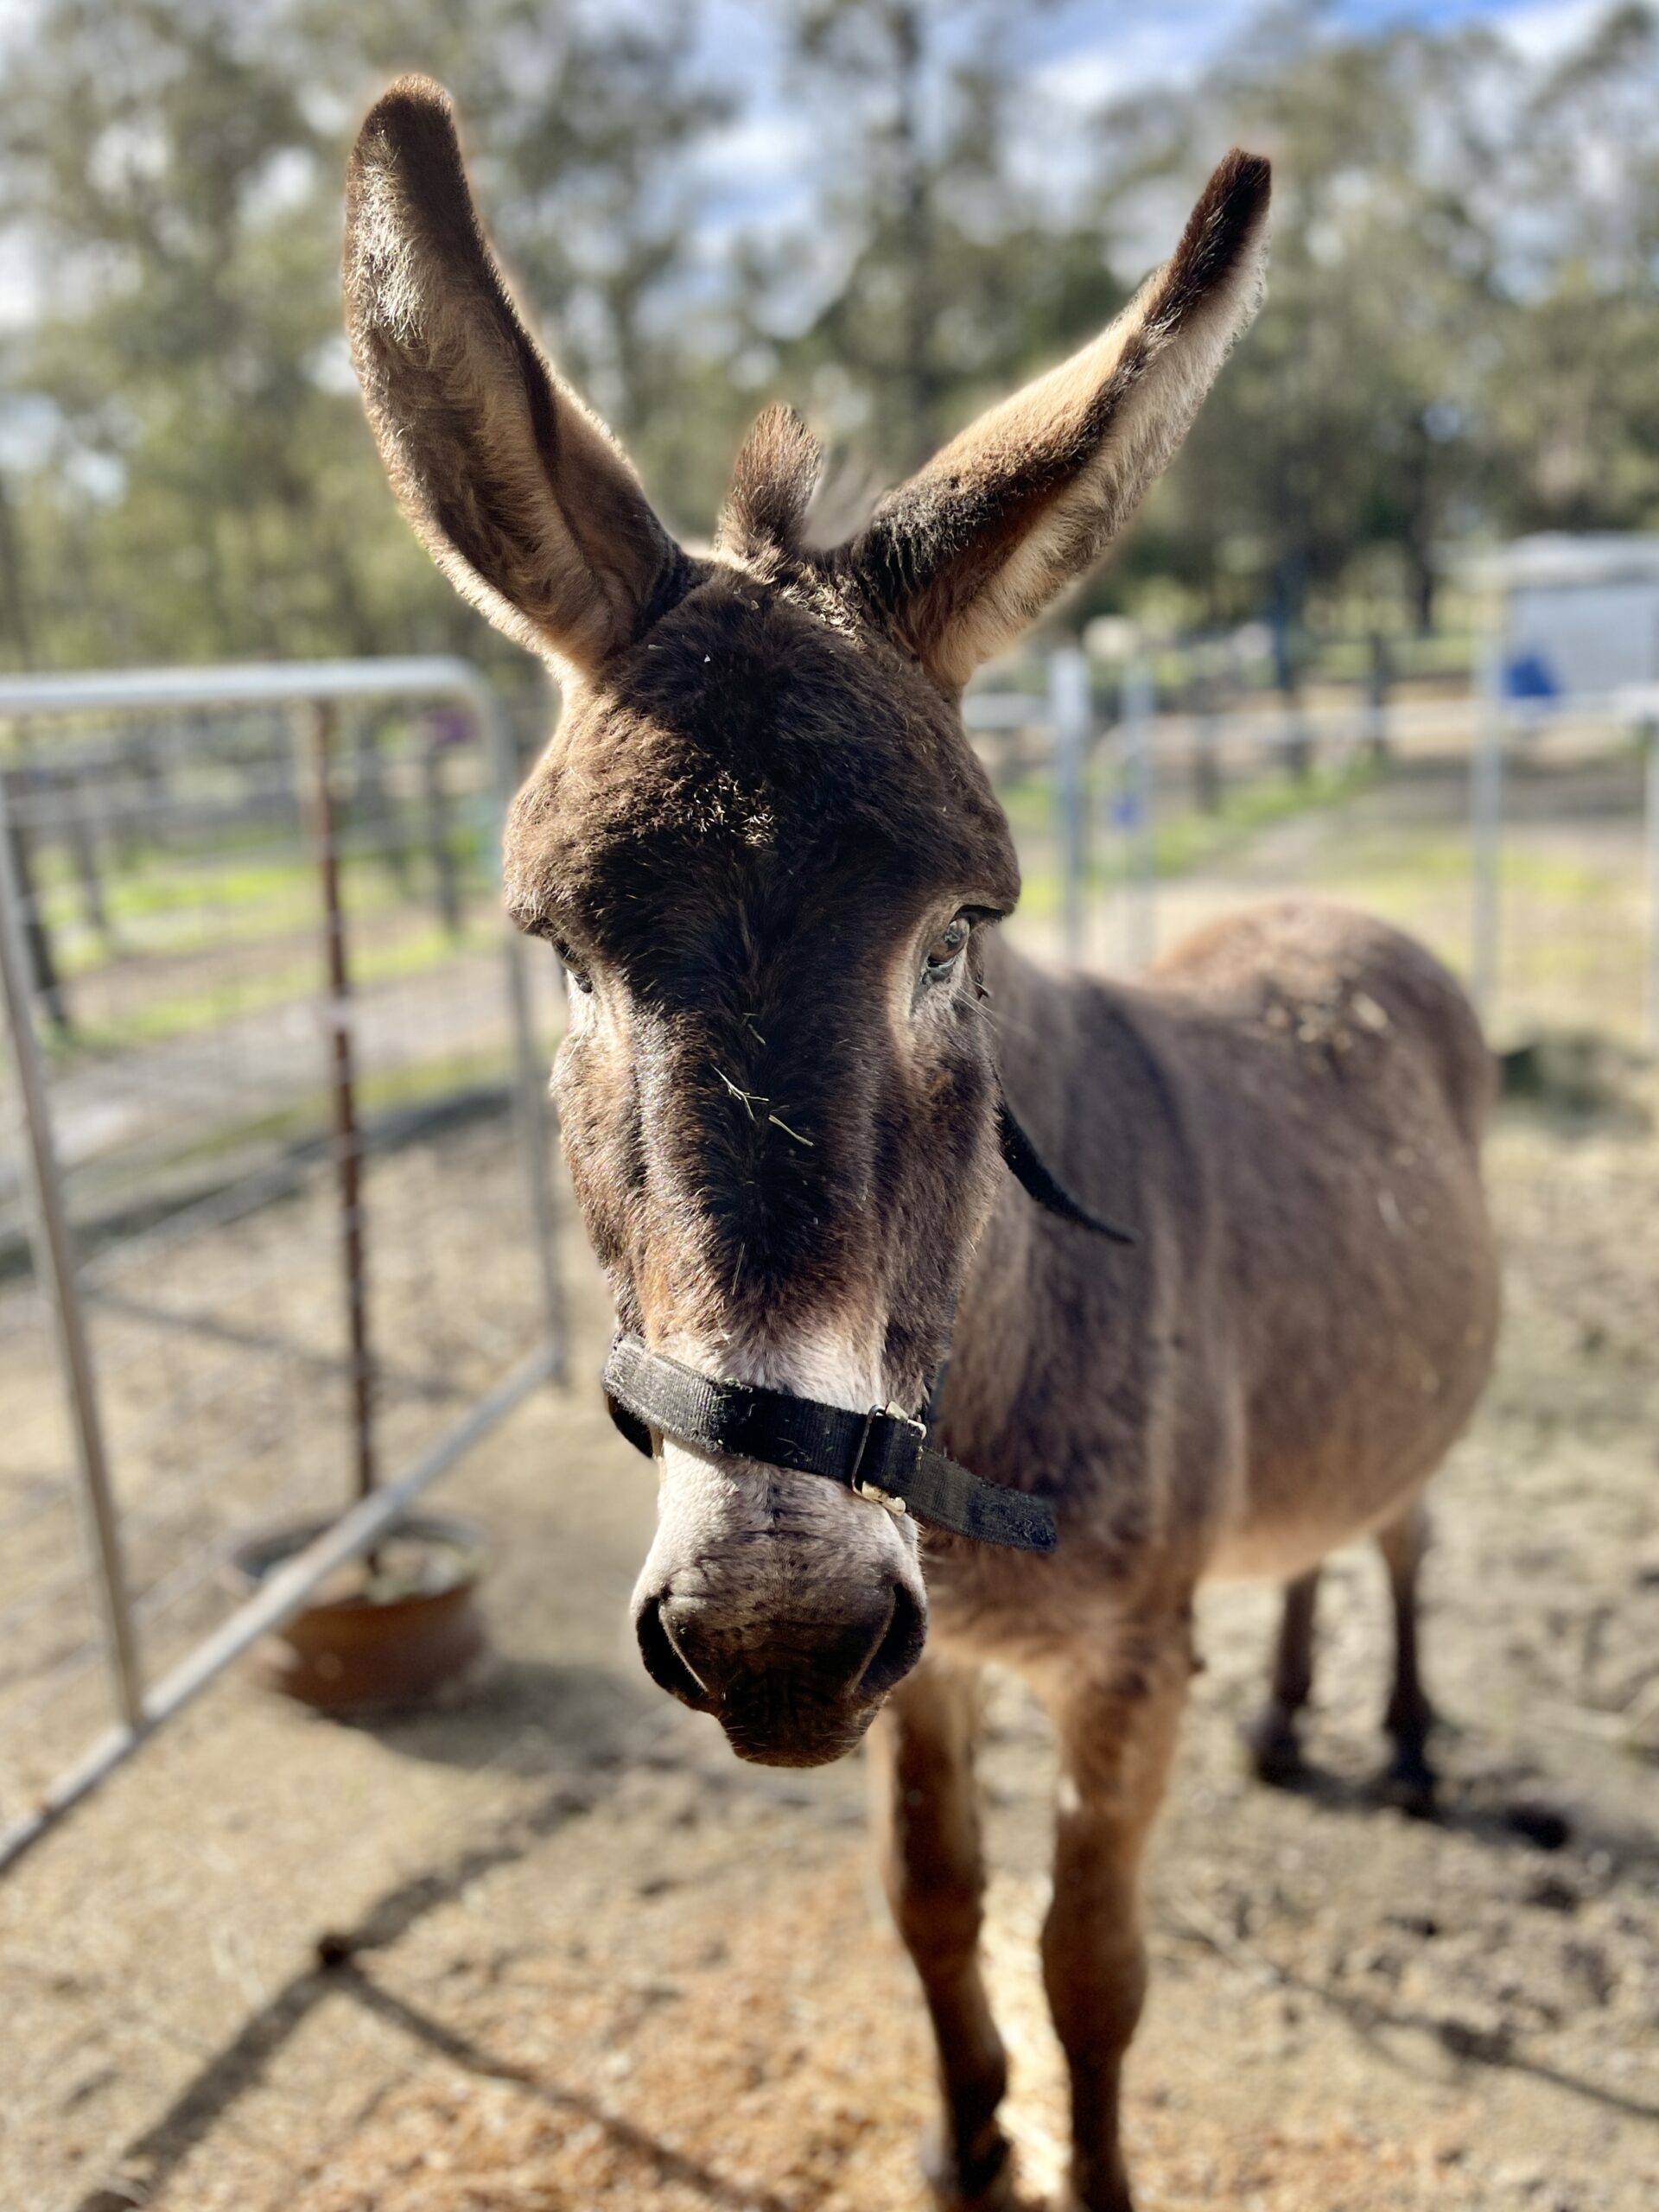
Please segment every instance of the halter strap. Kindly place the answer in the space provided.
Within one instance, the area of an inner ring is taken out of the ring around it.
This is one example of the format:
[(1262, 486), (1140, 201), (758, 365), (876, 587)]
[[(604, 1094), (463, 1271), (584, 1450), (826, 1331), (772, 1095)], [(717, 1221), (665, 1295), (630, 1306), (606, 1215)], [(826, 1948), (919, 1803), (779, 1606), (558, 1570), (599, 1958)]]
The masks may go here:
[(614, 1421), (637, 1447), (651, 1452), (650, 1430), (695, 1448), (824, 1477), (888, 1509), (963, 1537), (1024, 1550), (1052, 1552), (1058, 1539), (1054, 1510), (1050, 1501), (987, 1482), (928, 1446), (925, 1421), (888, 1407), (861, 1414), (789, 1393), (719, 1380), (646, 1348), (639, 1338), (623, 1333), (613, 1344), (602, 1377)]
[[(987, 1482), (933, 1447), (950, 1362), (949, 1351), (935, 1370), (921, 1418), (890, 1406), (861, 1414), (790, 1393), (718, 1379), (651, 1350), (635, 1335), (622, 1332), (613, 1340), (602, 1376), (608, 1408), (617, 1428), (645, 1455), (652, 1453), (652, 1430), (690, 1447), (824, 1477), (893, 1511), (961, 1536), (1014, 1548), (1046, 1553), (1057, 1546), (1057, 1521), (1051, 1501)], [(1053, 1175), (998, 1090), (998, 1135), (1003, 1160), (1030, 1197), (1054, 1217), (1128, 1246), (1139, 1238), (1088, 1211)]]

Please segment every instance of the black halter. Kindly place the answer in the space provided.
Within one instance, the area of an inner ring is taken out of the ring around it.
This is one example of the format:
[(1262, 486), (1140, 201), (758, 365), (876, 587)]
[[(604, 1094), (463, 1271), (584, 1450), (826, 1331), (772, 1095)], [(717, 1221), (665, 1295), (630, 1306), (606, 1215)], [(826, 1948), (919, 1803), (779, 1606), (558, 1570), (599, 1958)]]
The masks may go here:
[[(1051, 1501), (986, 1482), (933, 1447), (949, 1356), (935, 1372), (922, 1417), (888, 1406), (861, 1414), (785, 1392), (715, 1379), (647, 1348), (637, 1336), (623, 1333), (613, 1341), (602, 1376), (609, 1409), (617, 1427), (642, 1452), (652, 1453), (652, 1430), (688, 1446), (824, 1477), (893, 1511), (962, 1536), (1015, 1548), (1047, 1553), (1057, 1542), (1057, 1522)], [(1069, 1193), (1049, 1170), (1005, 1102), (999, 1098), (999, 1139), (1004, 1160), (1032, 1198), (1057, 1217), (1125, 1245), (1137, 1242), (1134, 1235), (1093, 1215)]]

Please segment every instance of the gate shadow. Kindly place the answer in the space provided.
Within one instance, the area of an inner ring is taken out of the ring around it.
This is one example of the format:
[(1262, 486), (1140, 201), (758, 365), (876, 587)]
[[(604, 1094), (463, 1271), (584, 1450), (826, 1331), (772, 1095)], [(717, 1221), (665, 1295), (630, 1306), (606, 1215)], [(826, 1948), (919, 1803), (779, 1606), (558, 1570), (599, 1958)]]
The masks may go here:
[(477, 1673), (437, 1701), (338, 1724), (372, 1735), (389, 1750), (408, 1758), (473, 1770), (483, 1768), (526, 1776), (556, 1770), (568, 1773), (573, 1763), (601, 1771), (617, 1764), (637, 1743), (641, 1729), (661, 1717), (665, 1701), (639, 1669), (637, 1681), (604, 1666), (492, 1656)]
[(333, 1985), (385, 2021), (454, 2064), (483, 2079), (505, 2082), (521, 2088), (547, 2107), (597, 2125), (618, 2148), (652, 2165), (659, 2183), (677, 2183), (691, 2188), (713, 2205), (741, 2207), (743, 2212), (791, 2212), (782, 2199), (747, 2184), (739, 2187), (606, 2107), (587, 2094), (545, 2079), (534, 2070), (498, 2056), (387, 1989), (349, 1961)]

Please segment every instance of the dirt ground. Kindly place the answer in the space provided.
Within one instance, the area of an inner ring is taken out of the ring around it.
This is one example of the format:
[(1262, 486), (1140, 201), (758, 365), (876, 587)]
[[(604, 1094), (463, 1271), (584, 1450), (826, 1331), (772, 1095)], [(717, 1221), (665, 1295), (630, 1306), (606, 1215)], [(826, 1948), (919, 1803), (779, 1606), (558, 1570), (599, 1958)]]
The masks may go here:
[[(282, 1198), (172, 1243), (134, 1239), (99, 1255), (82, 1280), (139, 1637), (152, 1680), (226, 1617), (238, 1595), (224, 1565), (232, 1543), (259, 1528), (333, 1516), (351, 1491), (353, 1460), (336, 1191), (330, 1163), (319, 1158), (301, 1165)], [(378, 1470), (383, 1479), (399, 1474), (540, 1341), (541, 1308), (525, 1191), (505, 1112), (454, 1127), (441, 1139), (370, 1154), (365, 1171)], [(0, 1816), (11, 1817), (108, 1724), (110, 1699), (90, 1592), (46, 1307), (27, 1277), (0, 1286)]]
[[(874, 1890), (861, 1832), (861, 1761), (804, 1777), (747, 1769), (649, 1686), (627, 1644), (624, 1606), (653, 1512), (649, 1475), (607, 1427), (593, 1384), (607, 1317), (582, 1274), (575, 1389), (529, 1403), (438, 1495), (494, 1530), (492, 1666), (441, 1711), (367, 1729), (312, 1720), (237, 1679), (213, 1694), (0, 1885), (0, 2204), (19, 2212), (918, 2212), (915, 2140), (931, 2098), (921, 2007)], [(1510, 1280), (1500, 1376), (1443, 1479), (1428, 1590), (1427, 1667), (1446, 1713), (1444, 1817), (1415, 1823), (1372, 1799), (1386, 1647), (1380, 1576), (1369, 1556), (1341, 1557), (1326, 1584), (1310, 1787), (1274, 1795), (1244, 1779), (1235, 1732), (1259, 1691), (1272, 1594), (1238, 1586), (1206, 1594), (1202, 1675), (1148, 1885), (1154, 1988), (1128, 2077), (1128, 2139), (1146, 2207), (1358, 2212), (1463, 2205), (1533, 2212), (1643, 2212), (1659, 2200), (1659, 1079), (1610, 1059), (1576, 1118), (1511, 1108), (1491, 1152)], [(983, 1761), (995, 1872), (987, 1948), (1015, 2069), (1012, 2114), (1033, 2199), (1055, 2180), (1062, 2138), (1060, 2075), (1036, 1975), (1052, 1769), (1040, 1719), (1014, 1683), (997, 1682)]]

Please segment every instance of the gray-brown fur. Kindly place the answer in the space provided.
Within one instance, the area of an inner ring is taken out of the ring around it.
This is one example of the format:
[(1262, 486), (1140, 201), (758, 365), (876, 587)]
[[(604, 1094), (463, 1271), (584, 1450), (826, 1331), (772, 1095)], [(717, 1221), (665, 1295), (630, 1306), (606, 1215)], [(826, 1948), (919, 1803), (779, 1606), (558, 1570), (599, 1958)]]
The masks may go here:
[[(1332, 1546), (1370, 1531), (1389, 1560), (1401, 1659), (1390, 1719), (1402, 1783), (1427, 1787), (1413, 1611), (1423, 1485), (1474, 1404), (1492, 1354), (1496, 1275), (1478, 1176), (1488, 1064), (1469, 1008), (1444, 970), (1398, 932), (1333, 908), (1287, 904), (1219, 926), (1178, 950), (1138, 989), (1039, 970), (995, 935), (1020, 887), (1011, 838), (957, 709), (964, 675), (1101, 552), (1170, 454), (1260, 292), (1266, 164), (1234, 155), (1213, 178), (1176, 253), (1108, 334), (967, 431), (845, 545), (818, 552), (805, 541), (818, 448), (798, 418), (774, 410), (747, 442), (711, 554), (674, 547), (610, 440), (553, 378), (511, 305), (475, 224), (443, 95), (407, 79), (369, 118), (353, 163), (346, 262), (349, 317), (374, 429), (410, 517), (471, 597), (565, 671), (565, 715), (508, 825), (505, 871), (515, 918), (558, 946), (573, 982), (555, 1088), (578, 1200), (624, 1322), (657, 1347), (715, 1372), (852, 1406), (916, 1402), (950, 1344), (944, 1443), (984, 1478), (1051, 1496), (1061, 1533), (1052, 1558), (934, 1537), (817, 1478), (661, 1446), (659, 1527), (635, 1598), (642, 1655), (664, 1686), (718, 1718), (745, 1757), (809, 1764), (844, 1752), (885, 1707), (876, 1764), (887, 1884), (935, 2024), (944, 2116), (928, 2161), (940, 2203), (982, 2211), (1010, 2201), (1002, 2056), (976, 1960), (982, 1877), (970, 1777), (977, 1667), (994, 1657), (1022, 1669), (1053, 1713), (1063, 1765), (1044, 1978), (1072, 2077), (1072, 2202), (1096, 2212), (1129, 2202), (1117, 2136), (1118, 2077), (1145, 1988), (1136, 1885), (1192, 1667), (1192, 1597), (1206, 1573), (1266, 1573), (1294, 1585), (1257, 1757), (1283, 1769), (1311, 1679), (1314, 1570)], [(995, 1133), (998, 1081), (1062, 1181), (1141, 1240), (1125, 1249), (1038, 1211), (1000, 1169)]]
[(404, 79), (390, 88), (363, 125), (348, 168), (344, 282), (353, 359), (381, 453), (410, 520), (455, 587), (518, 642), (587, 668), (637, 633), (652, 606), (671, 597), (686, 564), (608, 434), (552, 372), (518, 313), (472, 210), (448, 96), (423, 79)]

